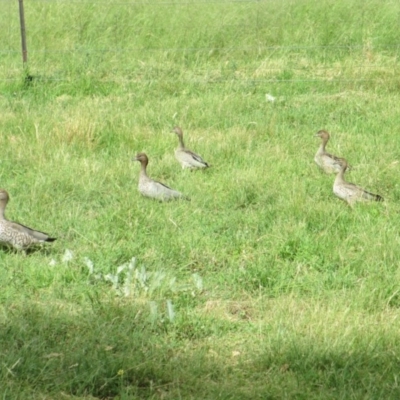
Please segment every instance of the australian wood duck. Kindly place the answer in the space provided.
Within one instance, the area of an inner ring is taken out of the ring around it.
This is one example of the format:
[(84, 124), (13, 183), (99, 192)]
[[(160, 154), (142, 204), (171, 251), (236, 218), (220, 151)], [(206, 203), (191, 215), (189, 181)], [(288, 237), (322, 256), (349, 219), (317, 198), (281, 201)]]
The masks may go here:
[(193, 152), (185, 147), (183, 139), (183, 133), (181, 128), (177, 126), (173, 130), (176, 134), (178, 136), (179, 144), (175, 151), (175, 156), (176, 158), (183, 168), (200, 169), (209, 167), (209, 163), (205, 162), (201, 156)]
[(181, 193), (172, 189), (165, 185), (148, 177), (146, 170), (148, 163), (148, 156), (144, 153), (138, 153), (133, 160), (141, 162), (141, 168), (139, 176), (138, 191), (144, 196), (156, 199), (162, 201), (167, 201), (171, 200), (180, 199), (191, 200), (185, 196)]
[(338, 173), (342, 167), (343, 158), (338, 157), (327, 152), (325, 149), (330, 137), (329, 133), (324, 130), (320, 130), (314, 137), (320, 137), (322, 141), (320, 147), (315, 155), (314, 159), (316, 163), (324, 172), (329, 174), (334, 173)]
[(343, 158), (342, 165), (340, 171), (336, 176), (333, 187), (333, 191), (336, 196), (345, 201), (350, 205), (357, 201), (369, 200), (372, 201), (384, 201), (383, 197), (379, 195), (371, 193), (356, 185), (348, 182), (344, 179), (344, 175), (346, 171), (347, 167), (347, 161)]
[(9, 196), (6, 190), (0, 188), (0, 243), (3, 245), (11, 246), (18, 250), (26, 250), (31, 246), (38, 243), (55, 241), (56, 239), (51, 237), (47, 234), (27, 227), (18, 223), (10, 221), (5, 218), (5, 209), (9, 200)]

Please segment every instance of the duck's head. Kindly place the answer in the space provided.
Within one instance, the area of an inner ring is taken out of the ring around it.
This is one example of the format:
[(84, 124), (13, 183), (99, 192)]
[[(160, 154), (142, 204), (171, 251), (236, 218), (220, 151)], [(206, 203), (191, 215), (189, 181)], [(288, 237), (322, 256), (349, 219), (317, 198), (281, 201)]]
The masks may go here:
[(183, 136), (183, 134), (182, 130), (179, 126), (175, 126), (172, 131), (173, 132), (177, 134), (179, 136)]
[(148, 163), (148, 158), (146, 154), (144, 153), (137, 153), (135, 157), (131, 160), (135, 161), (139, 161), (142, 164), (147, 165)]
[(318, 131), (315, 135), (315, 137), (318, 137), (324, 140), (328, 140), (330, 137), (329, 133), (325, 130), (322, 130)]

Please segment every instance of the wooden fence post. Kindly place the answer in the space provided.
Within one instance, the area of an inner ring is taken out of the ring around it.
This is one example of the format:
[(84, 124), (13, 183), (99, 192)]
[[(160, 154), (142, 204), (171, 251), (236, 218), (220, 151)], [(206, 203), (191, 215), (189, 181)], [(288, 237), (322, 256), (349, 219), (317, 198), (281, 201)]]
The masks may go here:
[(27, 61), (27, 55), (26, 34), (25, 24), (24, 11), (24, 7), (23, 0), (19, 0), (19, 9), (20, 19), (21, 35), (22, 55), (23, 62), (24, 66), (26, 65)]

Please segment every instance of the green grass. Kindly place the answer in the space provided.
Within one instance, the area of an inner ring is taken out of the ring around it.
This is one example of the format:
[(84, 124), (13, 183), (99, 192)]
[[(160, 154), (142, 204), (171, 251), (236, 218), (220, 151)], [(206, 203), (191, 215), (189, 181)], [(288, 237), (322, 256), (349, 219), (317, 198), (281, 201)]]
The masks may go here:
[[(400, 206), (398, 127), (400, 112), (399, 21), (400, 5), (395, 1), (298, 1), (149, 3), (37, 1), (25, 2), (29, 63), (25, 70), (21, 64), (17, 2), (3, 2), (0, 18), (0, 149), (0, 184), (11, 194), (6, 216), (56, 236), (58, 241), (28, 255), (0, 250), (0, 394), (3, 399), (398, 399), (400, 276)], [(383, 204), (357, 204), (353, 210), (332, 194), (333, 177), (320, 173), (312, 160), (320, 142), (312, 136), (321, 128), (332, 133), (329, 150), (348, 159), (353, 168), (346, 178), (386, 198)], [(139, 166), (131, 157), (143, 150), (150, 156), (149, 174), (190, 196), (191, 202), (158, 203), (141, 197), (137, 190)], [(182, 125), (187, 145), (202, 155), (213, 167), (205, 171), (182, 171), (172, 154), (178, 140), (171, 130), (174, 125)], [(266, 100), (266, 93), (276, 97), (275, 103)]]

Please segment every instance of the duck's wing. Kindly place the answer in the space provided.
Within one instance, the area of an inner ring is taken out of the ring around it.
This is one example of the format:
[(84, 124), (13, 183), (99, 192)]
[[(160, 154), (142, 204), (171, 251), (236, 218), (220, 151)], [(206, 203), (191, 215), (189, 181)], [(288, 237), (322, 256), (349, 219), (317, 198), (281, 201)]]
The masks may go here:
[(362, 198), (366, 200), (379, 201), (384, 201), (384, 198), (378, 194), (374, 194), (363, 189), (362, 190)]
[(327, 158), (332, 164), (333, 165), (337, 166), (341, 168), (345, 159), (341, 157), (336, 156), (330, 153), (324, 153), (324, 155), (323, 156)]
[(354, 199), (360, 199), (372, 201), (382, 201), (384, 200), (382, 196), (367, 191), (361, 187), (357, 185), (352, 183), (347, 182), (343, 185), (350, 197)]
[(154, 183), (154, 191), (156, 195), (156, 197), (165, 200), (177, 199), (181, 199), (190, 200), (189, 198), (180, 192), (173, 189), (166, 185), (162, 183), (157, 181), (153, 181)]
[(206, 167), (209, 167), (209, 164), (199, 155), (189, 150), (186, 150), (186, 153), (195, 161), (201, 164)]
[(57, 239), (51, 237), (46, 233), (39, 231), (33, 229), (21, 224), (16, 222), (8, 221), (9, 226), (16, 231), (26, 234), (39, 241), (46, 241), (51, 242), (56, 240)]
[(179, 160), (194, 167), (203, 168), (209, 167), (210, 165), (198, 154), (197, 154), (190, 150), (185, 148), (186, 149), (177, 149), (177, 156)]

